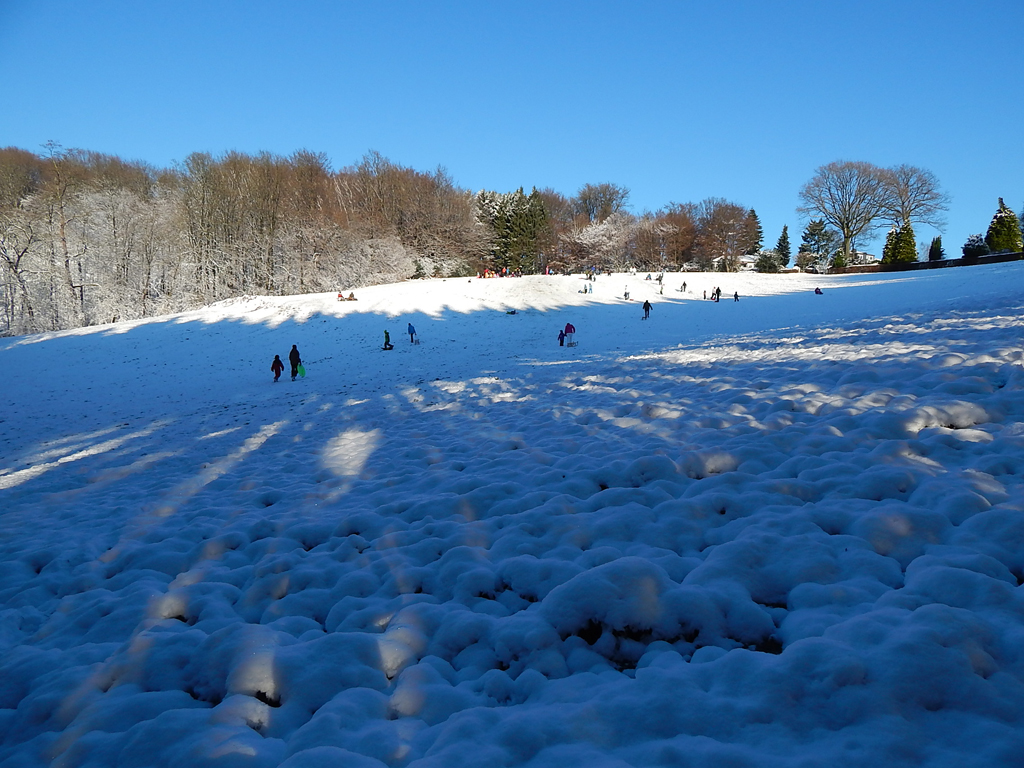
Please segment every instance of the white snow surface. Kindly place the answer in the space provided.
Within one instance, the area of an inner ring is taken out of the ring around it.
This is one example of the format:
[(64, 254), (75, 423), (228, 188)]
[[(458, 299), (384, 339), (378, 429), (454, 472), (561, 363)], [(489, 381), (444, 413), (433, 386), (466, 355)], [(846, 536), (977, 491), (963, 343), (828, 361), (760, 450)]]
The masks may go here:
[[(241, 298), (175, 316), (1, 341), (5, 401), (0, 419), (0, 765), (26, 766), (553, 767), (1019, 766), (1024, 752), (1024, 373), (1021, 345), (1024, 263), (878, 276), (669, 274), (663, 294), (642, 275), (601, 276), (588, 296), (579, 277), (429, 280), (365, 288), (349, 303), (330, 295)], [(270, 362), (297, 344), (307, 377), (271, 383)], [(559, 347), (556, 332), (571, 320), (579, 346)], [(699, 298), (717, 284), (725, 291), (720, 304)], [(414, 323), (423, 343), (409, 344), (406, 323)], [(397, 348), (379, 349), (386, 328)]]

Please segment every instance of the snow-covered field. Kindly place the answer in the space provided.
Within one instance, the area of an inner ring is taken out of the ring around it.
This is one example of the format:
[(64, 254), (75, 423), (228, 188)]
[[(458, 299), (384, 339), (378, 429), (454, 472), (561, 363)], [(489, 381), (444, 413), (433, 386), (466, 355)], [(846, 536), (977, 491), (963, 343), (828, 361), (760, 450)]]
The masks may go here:
[[(668, 275), (664, 295), (642, 276), (601, 277), (587, 296), (578, 277), (421, 281), (363, 289), (354, 303), (330, 295), (241, 299), (167, 318), (0, 341), (5, 401), (0, 417), (0, 764), (7, 766), (350, 766), (592, 768), (618, 767), (1019, 766), (1024, 758), (1024, 360), (1021, 345), (1024, 263), (887, 276)], [(297, 343), (309, 371), (305, 380), (271, 383), (270, 361)], [(568, 320), (577, 326), (578, 347), (559, 347), (555, 335)], [(718, 304), (699, 299), (716, 284), (726, 293)], [(411, 320), (423, 342), (413, 346), (403, 332)], [(645, 297), (655, 305), (649, 321), (640, 320)], [(379, 350), (386, 328), (397, 349)]]

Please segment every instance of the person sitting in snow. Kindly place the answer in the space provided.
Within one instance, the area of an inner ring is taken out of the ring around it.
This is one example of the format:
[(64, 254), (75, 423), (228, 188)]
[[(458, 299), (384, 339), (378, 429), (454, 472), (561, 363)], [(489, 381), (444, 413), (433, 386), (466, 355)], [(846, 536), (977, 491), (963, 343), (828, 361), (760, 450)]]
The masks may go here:
[(815, 294), (818, 295), (823, 295), (823, 293), (820, 287), (816, 287), (814, 291)]
[(298, 369), (301, 364), (301, 357), (296, 345), (293, 346), (289, 354), (289, 358), (291, 366), (291, 380), (294, 382), (298, 374)]
[(273, 381), (276, 383), (284, 369), (284, 364), (280, 359), (279, 355), (275, 355), (275, 357), (272, 363), (271, 368), (272, 372), (274, 373), (274, 377)]

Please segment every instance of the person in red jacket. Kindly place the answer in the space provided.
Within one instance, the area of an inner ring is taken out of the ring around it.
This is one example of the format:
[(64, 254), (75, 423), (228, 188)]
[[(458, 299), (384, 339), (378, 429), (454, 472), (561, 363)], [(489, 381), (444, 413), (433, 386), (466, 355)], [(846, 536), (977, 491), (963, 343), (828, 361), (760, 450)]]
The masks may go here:
[(567, 323), (564, 329), (565, 336), (567, 345), (572, 346), (574, 342), (573, 337), (576, 330), (574, 326), (570, 323)]
[(284, 364), (280, 359), (279, 355), (275, 355), (274, 361), (272, 362), (271, 369), (274, 374), (274, 382), (278, 381), (280, 376), (284, 369)]

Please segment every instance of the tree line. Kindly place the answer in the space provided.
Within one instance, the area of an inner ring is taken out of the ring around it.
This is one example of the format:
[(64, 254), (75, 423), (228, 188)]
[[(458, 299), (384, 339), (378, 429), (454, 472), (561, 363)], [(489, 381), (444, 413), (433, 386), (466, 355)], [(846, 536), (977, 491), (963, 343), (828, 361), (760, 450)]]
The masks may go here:
[[(283, 295), (333, 291), (414, 277), (478, 274), (485, 269), (523, 273), (621, 269), (734, 271), (749, 263), (765, 273), (788, 268), (792, 255), (787, 226), (769, 249), (755, 209), (717, 197), (694, 203), (670, 203), (658, 211), (633, 214), (628, 209), (629, 189), (610, 183), (586, 184), (570, 197), (550, 189), (472, 192), (459, 187), (442, 168), (428, 173), (401, 166), (372, 151), (354, 165), (335, 171), (325, 155), (302, 150), (287, 157), (266, 153), (193, 154), (169, 170), (85, 150), (67, 150), (51, 142), (41, 154), (15, 148), (0, 149), (0, 334), (19, 334), (164, 314), (247, 294)], [(796, 256), (796, 267), (821, 271), (857, 262), (857, 240), (885, 225), (891, 227), (882, 260), (916, 260), (915, 223), (940, 227), (949, 202), (932, 173), (909, 165), (885, 169), (861, 162), (837, 162), (822, 166), (800, 191), (800, 213), (808, 220)], [(973, 244), (974, 251), (1013, 249), (1006, 232), (1021, 233), (1017, 218), (1000, 200), (998, 235)], [(941, 244), (933, 241), (928, 257), (942, 257)]]

